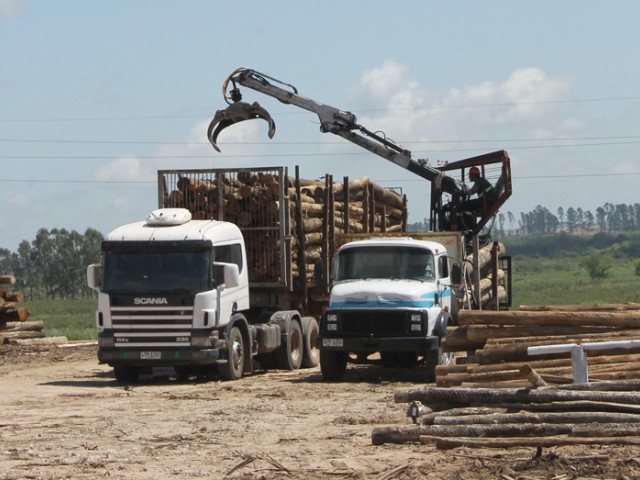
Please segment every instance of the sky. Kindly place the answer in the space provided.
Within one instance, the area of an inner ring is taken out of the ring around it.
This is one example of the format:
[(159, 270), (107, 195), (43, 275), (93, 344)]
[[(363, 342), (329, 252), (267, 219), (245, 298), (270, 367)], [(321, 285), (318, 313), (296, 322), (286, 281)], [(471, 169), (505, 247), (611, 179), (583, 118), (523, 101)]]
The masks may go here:
[(556, 214), (558, 207), (594, 210), (606, 203), (638, 204), (640, 172), (640, 36), (638, 30), (640, 3), (634, 0), (597, 1), (433, 0), (277, 0), (182, 0), (0, 0), (0, 247), (15, 251), (21, 240), (31, 242), (39, 229), (98, 230), (105, 234), (120, 224), (141, 220), (157, 206), (156, 173), (161, 169), (263, 167), (299, 165), (301, 178), (319, 178), (328, 173), (338, 179), (365, 176), (386, 187), (400, 188), (408, 197), (410, 223), (428, 218), (430, 184), (417, 176), (334, 135), (320, 132), (316, 115), (243, 88), (244, 101), (257, 101), (271, 113), (278, 127), (274, 139), (268, 140), (266, 123), (255, 120), (226, 129), (219, 137), (220, 154), (207, 142), (206, 129), (217, 110), (225, 107), (222, 83), (238, 67), (251, 68), (296, 87), (300, 95), (355, 114), (359, 123), (396, 141), (432, 165), (504, 149), (510, 153), (514, 193), (501, 210), (517, 217), (541, 205)]

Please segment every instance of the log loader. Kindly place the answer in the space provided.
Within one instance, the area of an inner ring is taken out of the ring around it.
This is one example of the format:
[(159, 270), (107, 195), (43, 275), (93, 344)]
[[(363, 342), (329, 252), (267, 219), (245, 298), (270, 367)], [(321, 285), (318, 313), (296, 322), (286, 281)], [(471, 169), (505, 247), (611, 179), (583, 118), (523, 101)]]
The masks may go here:
[[(504, 150), (454, 162), (435, 168), (425, 160), (413, 158), (411, 151), (378, 132), (360, 125), (354, 113), (323, 104), (301, 95), (295, 87), (252, 69), (238, 68), (223, 82), (223, 96), (229, 107), (217, 111), (208, 128), (207, 136), (214, 149), (220, 152), (217, 140), (221, 131), (239, 122), (251, 119), (262, 119), (268, 122), (268, 138), (275, 136), (276, 124), (268, 111), (257, 102), (245, 103), (239, 87), (244, 87), (314, 113), (318, 116), (321, 132), (337, 135), (427, 180), (431, 184), (430, 231), (419, 234), (404, 233), (402, 238), (377, 238), (346, 235), (332, 261), (329, 307), (322, 315), (317, 343), (323, 377), (328, 381), (341, 381), (348, 363), (380, 363), (399, 366), (426, 365), (429, 377), (435, 379), (435, 365), (448, 361), (441, 349), (441, 341), (448, 325), (455, 323), (458, 308), (482, 308), (480, 282), (480, 242), (488, 243), (488, 236), (481, 233), (490, 228), (498, 210), (511, 195), (510, 158)], [(491, 204), (484, 200), (480, 209), (472, 212), (466, 211), (469, 189), (464, 185), (465, 172), (484, 175), (488, 167), (498, 172)], [(499, 309), (497, 262), (496, 258), (493, 264), (492, 296), (495, 307)], [(466, 277), (464, 268), (467, 251), (473, 251), (473, 263), (468, 270), (474, 276)], [(458, 178), (448, 174), (458, 170)]]
[[(431, 202), (430, 231), (463, 231), (468, 238), (478, 233), (494, 218), (496, 213), (511, 195), (510, 159), (506, 151), (502, 150), (447, 164), (437, 168), (429, 165), (425, 159), (414, 159), (411, 151), (380, 133), (372, 131), (359, 124), (353, 113), (324, 104), (300, 95), (295, 87), (252, 69), (238, 68), (228, 76), (223, 85), (223, 96), (229, 107), (217, 111), (208, 128), (207, 135), (215, 150), (221, 152), (216, 140), (221, 131), (237, 123), (251, 119), (262, 119), (268, 122), (268, 137), (272, 139), (277, 128), (270, 113), (257, 102), (250, 103), (244, 102), (239, 86), (245, 87), (274, 98), (285, 104), (293, 105), (316, 114), (319, 120), (321, 132), (337, 135), (429, 181), (431, 185)], [(485, 165), (500, 164), (500, 171), (495, 187), (497, 193), (495, 201), (475, 213), (465, 212), (464, 205), (468, 190), (463, 181), (466, 169), (477, 167), (484, 173)], [(459, 170), (462, 177), (456, 178), (445, 173)], [(230, 82), (233, 87), (228, 92)]]

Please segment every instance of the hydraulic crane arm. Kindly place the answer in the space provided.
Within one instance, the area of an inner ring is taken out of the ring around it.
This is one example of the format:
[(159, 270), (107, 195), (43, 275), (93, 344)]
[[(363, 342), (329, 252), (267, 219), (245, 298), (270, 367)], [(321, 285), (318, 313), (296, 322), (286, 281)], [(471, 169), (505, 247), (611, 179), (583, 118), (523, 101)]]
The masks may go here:
[[(452, 195), (462, 195), (465, 187), (454, 179), (431, 167), (423, 160), (415, 160), (409, 150), (377, 133), (369, 130), (357, 123), (357, 118), (353, 113), (320, 103), (300, 95), (295, 87), (253, 70), (240, 68), (235, 71), (228, 77), (223, 86), (223, 93), (230, 106), (224, 110), (219, 110), (214, 117), (208, 129), (208, 137), (214, 148), (219, 151), (217, 144), (217, 137), (224, 128), (244, 120), (255, 118), (264, 118), (269, 124), (269, 137), (272, 138), (275, 133), (275, 123), (267, 111), (256, 102), (250, 104), (243, 102), (238, 86), (243, 86), (272, 97), (283, 103), (293, 105), (316, 114), (320, 122), (320, 132), (335, 134), (426, 179), (443, 191)], [(226, 91), (229, 81), (234, 85), (228, 96)]]
[[(410, 151), (378, 132), (371, 131), (357, 123), (357, 118), (353, 113), (320, 103), (300, 95), (295, 87), (251, 69), (238, 68), (228, 76), (223, 85), (223, 95), (229, 107), (217, 111), (209, 126), (207, 135), (215, 150), (220, 151), (217, 145), (217, 138), (221, 131), (234, 124), (248, 119), (261, 118), (267, 121), (269, 126), (268, 137), (273, 138), (276, 128), (275, 123), (270, 114), (257, 102), (251, 104), (244, 102), (238, 86), (246, 87), (276, 99), (285, 104), (293, 105), (316, 114), (319, 120), (321, 132), (335, 134), (431, 182), (431, 228), (435, 230), (461, 230), (476, 234), (494, 217), (499, 208), (511, 194), (511, 179), (509, 159), (507, 151), (499, 151), (452, 163), (439, 168), (429, 166), (426, 160), (414, 159)], [(485, 205), (478, 217), (473, 213), (466, 211), (465, 202), (467, 191), (463, 181), (465, 169), (474, 166), (480, 166), (484, 173), (485, 165), (501, 163), (501, 172), (496, 186), (500, 185), (498, 198), (490, 205)], [(456, 169), (461, 170), (460, 181), (446, 173)], [(227, 94), (230, 81), (234, 87)]]

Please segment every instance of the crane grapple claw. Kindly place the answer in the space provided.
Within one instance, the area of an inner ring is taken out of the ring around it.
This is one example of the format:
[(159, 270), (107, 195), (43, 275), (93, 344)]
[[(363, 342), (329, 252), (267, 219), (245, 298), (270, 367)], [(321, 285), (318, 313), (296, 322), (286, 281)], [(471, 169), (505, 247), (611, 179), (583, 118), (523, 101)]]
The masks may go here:
[(217, 111), (208, 128), (208, 138), (216, 151), (221, 151), (217, 145), (217, 138), (221, 131), (230, 126), (245, 120), (260, 118), (266, 120), (269, 126), (268, 134), (269, 138), (273, 138), (276, 129), (274, 120), (271, 117), (267, 110), (260, 106), (258, 102), (251, 104), (241, 101), (237, 101), (225, 109)]

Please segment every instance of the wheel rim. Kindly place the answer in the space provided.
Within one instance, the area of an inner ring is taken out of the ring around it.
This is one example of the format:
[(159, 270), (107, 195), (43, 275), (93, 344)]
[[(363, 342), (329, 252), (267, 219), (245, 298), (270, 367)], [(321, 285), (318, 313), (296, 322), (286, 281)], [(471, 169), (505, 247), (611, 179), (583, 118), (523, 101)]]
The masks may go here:
[(293, 329), (290, 339), (290, 350), (293, 363), (297, 364), (301, 360), (303, 351), (302, 348), (302, 337), (299, 331)]
[(238, 339), (234, 339), (232, 346), (230, 358), (229, 360), (234, 371), (238, 372), (242, 366), (243, 362), (243, 358), (244, 356), (242, 343)]

